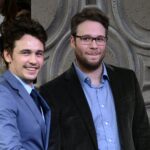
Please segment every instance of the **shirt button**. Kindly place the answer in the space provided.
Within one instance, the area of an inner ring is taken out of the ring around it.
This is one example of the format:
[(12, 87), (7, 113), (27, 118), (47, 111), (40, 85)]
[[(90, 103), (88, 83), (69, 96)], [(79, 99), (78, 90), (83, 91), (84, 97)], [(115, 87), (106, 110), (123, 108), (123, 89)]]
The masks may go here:
[(108, 125), (110, 123), (106, 122), (105, 121), (105, 125)]
[(104, 105), (102, 103), (101, 107), (104, 108)]
[(113, 139), (108, 139), (108, 143), (109, 141), (111, 144), (112, 140)]

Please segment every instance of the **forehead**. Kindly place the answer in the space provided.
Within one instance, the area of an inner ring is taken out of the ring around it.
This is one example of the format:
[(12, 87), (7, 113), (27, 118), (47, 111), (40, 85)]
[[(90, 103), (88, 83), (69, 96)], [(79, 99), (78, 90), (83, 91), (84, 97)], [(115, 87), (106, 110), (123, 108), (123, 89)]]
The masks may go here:
[(36, 50), (37, 49), (44, 50), (44, 46), (42, 42), (40, 40), (33, 36), (28, 34), (26, 34), (19, 39), (20, 40), (15, 41), (15, 46), (14, 50), (15, 48), (20, 49), (32, 49), (30, 50), (34, 49)]
[(106, 30), (105, 29), (103, 25), (101, 23), (94, 21), (86, 20), (88, 21), (85, 21), (78, 25), (77, 30), (77, 35), (79, 33), (83, 35), (83, 34), (92, 35), (105, 35)]

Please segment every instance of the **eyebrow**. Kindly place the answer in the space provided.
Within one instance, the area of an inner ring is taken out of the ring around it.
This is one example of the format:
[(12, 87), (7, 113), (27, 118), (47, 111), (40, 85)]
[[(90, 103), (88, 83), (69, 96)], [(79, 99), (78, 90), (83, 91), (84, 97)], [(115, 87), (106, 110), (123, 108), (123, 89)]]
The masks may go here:
[[(30, 49), (23, 49), (21, 50), (20, 51), (20, 52), (25, 51), (34, 51)], [(44, 49), (39, 49), (34, 52), (40, 51), (44, 51)]]
[(95, 37), (105, 37), (107, 35), (96, 35), (96, 36), (88, 34), (83, 34), (80, 36), (85, 37), (83, 36)]
[(28, 49), (23, 49), (18, 52), (17, 53), (19, 54), (28, 53), (32, 54), (30, 53), (36, 53), (34, 54), (39, 53), (44, 53), (44, 50), (40, 50), (40, 49), (35, 51)]

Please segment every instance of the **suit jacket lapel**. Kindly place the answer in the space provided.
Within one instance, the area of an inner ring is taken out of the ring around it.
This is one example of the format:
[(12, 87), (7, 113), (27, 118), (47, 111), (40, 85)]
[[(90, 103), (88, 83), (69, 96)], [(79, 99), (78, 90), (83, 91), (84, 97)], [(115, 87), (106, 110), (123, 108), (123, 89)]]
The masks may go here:
[(85, 123), (85, 125), (96, 148), (99, 146), (97, 146), (96, 133), (93, 120), (92, 117), (92, 115), (87, 101), (81, 86), (79, 80), (77, 76), (74, 68), (72, 64), (72, 66), (71, 68), (67, 73), (66, 78), (67, 82), (67, 86), (70, 94), (71, 95), (73, 100), (74, 100), (75, 104), (77, 107), (80, 113), (82, 118)]
[(4, 73), (4, 77), (13, 89), (17, 91), (22, 100), (23, 99), (24, 101), (31, 111), (36, 120), (39, 125), (40, 123), (40, 126), (43, 132), (45, 133), (45, 123), (41, 116), (41, 114), (38, 109), (34, 103), (34, 102), (31, 97), (27, 92), (22, 85), (10, 72), (11, 71), (7, 71)]
[(120, 94), (124, 91), (121, 91), (122, 88), (119, 79), (118, 81), (119, 76), (116, 73), (115, 69), (112, 67), (107, 65), (106, 67), (109, 78), (111, 88), (114, 99), (115, 106), (116, 110), (117, 123), (118, 127), (119, 137), (120, 141), (121, 149), (124, 150), (125, 145), (124, 144), (124, 136), (126, 133), (125, 126), (126, 122), (125, 124), (126, 119), (125, 118), (125, 114), (122, 110), (122, 109), (124, 106), (122, 100), (121, 102), (122, 95)]

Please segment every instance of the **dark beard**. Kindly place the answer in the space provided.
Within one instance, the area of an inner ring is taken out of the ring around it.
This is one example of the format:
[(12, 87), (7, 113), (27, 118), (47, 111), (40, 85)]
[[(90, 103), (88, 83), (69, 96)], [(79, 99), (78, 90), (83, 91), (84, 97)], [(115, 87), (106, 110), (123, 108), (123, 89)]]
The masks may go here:
[(76, 59), (78, 63), (78, 64), (80, 67), (85, 69), (89, 71), (93, 71), (99, 68), (102, 62), (100, 59), (97, 63), (94, 64), (90, 63), (83, 59), (79, 56), (76, 55)]

